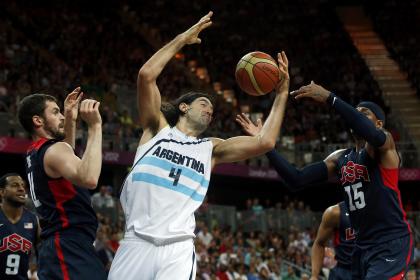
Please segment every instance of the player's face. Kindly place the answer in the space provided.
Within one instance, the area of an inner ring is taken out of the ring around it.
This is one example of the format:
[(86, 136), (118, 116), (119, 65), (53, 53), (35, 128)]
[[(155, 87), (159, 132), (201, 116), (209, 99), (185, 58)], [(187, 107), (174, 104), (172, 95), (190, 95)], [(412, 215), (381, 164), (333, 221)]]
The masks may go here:
[(3, 200), (9, 202), (10, 202), (18, 206), (24, 205), (26, 201), (26, 196), (27, 198), (25, 187), (25, 183), (21, 177), (19, 176), (9, 176), (7, 179), (7, 184), (3, 190), (2, 192)]
[(65, 138), (64, 127), (64, 116), (61, 114), (60, 109), (56, 103), (55, 102), (47, 101), (46, 103), (46, 107), (44, 111), (44, 117), (43, 115), (44, 123), (44, 129), (49, 135), (55, 139), (61, 140)]
[(377, 128), (378, 128), (382, 127), (383, 123), (383, 122), (377, 119), (375, 114), (369, 109), (364, 107), (357, 107), (356, 110), (357, 110), (367, 117), (370, 120), (374, 123)]
[(189, 109), (186, 114), (189, 119), (194, 125), (198, 131), (204, 131), (209, 125), (212, 119), (213, 113), (213, 107), (209, 99), (208, 99), (204, 97), (200, 97), (195, 100), (189, 105)]

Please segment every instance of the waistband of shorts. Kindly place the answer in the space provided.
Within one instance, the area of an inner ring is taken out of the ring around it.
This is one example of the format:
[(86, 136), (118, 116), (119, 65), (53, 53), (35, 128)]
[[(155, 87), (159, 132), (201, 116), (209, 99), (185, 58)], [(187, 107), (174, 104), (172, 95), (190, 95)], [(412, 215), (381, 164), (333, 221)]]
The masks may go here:
[(137, 233), (135, 231), (131, 230), (130, 231), (126, 231), (124, 235), (124, 241), (149, 242), (148, 243), (154, 244), (156, 246), (162, 246), (172, 244), (179, 242), (182, 242), (190, 240), (192, 242), (193, 238), (192, 237), (178, 238), (170, 238), (166, 239), (156, 238)]

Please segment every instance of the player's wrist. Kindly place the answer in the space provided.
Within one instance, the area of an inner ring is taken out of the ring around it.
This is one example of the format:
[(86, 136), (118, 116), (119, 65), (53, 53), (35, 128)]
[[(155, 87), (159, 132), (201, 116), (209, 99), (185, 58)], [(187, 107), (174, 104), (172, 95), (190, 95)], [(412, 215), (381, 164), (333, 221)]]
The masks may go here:
[(329, 92), (329, 94), (326, 100), (326, 103), (331, 106), (333, 106), (337, 98), (335, 94), (333, 92)]

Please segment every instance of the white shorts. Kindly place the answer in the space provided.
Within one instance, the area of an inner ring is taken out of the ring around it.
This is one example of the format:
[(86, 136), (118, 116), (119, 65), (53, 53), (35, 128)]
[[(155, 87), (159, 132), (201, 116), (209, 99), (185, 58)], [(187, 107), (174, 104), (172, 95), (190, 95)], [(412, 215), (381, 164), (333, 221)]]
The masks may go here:
[(193, 239), (177, 242), (167, 245), (157, 246), (147, 241), (137, 238), (124, 238), (121, 242), (111, 266), (108, 278), (108, 280), (195, 280), (196, 268), (196, 263)]

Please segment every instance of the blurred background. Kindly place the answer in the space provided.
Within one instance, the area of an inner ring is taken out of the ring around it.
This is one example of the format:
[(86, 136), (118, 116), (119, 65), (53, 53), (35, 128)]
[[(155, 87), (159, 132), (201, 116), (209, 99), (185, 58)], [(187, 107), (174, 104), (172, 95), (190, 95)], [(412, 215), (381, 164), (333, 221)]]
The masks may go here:
[[(18, 123), (16, 116), (17, 105), (24, 96), (42, 90), (57, 97), (61, 103), (69, 92), (80, 85), (86, 96), (100, 100), (104, 134), (104, 162), (100, 183), (91, 200), (101, 222), (95, 246), (105, 265), (109, 266), (124, 232), (124, 217), (116, 195), (130, 167), (142, 132), (138, 125), (135, 82), (139, 68), (158, 49), (209, 11), (214, 11), (213, 26), (202, 34), (202, 45), (186, 46), (175, 57), (157, 80), (163, 100), (169, 101), (190, 90), (202, 90), (216, 97), (214, 120), (205, 135), (224, 138), (244, 134), (234, 120), (237, 113), (246, 113), (254, 120), (267, 117), (274, 96), (252, 97), (242, 92), (235, 83), (234, 73), (237, 61), (246, 53), (257, 50), (273, 55), (284, 49), (290, 61), (291, 91), (314, 80), (353, 105), (362, 100), (374, 101), (385, 109), (387, 116), (386, 127), (394, 136), (402, 162), (399, 185), (405, 210), (415, 232), (416, 248), (414, 270), (420, 269), (420, 192), (414, 188), (420, 187), (420, 163), (418, 159), (420, 144), (420, 24), (420, 2), (413, 0), (354, 1), (302, 0), (252, 1), (248, 0), (212, 1), (163, 0), (151, 1), (20, 1), (0, 1), (0, 169), (2, 173), (18, 172), (25, 178), (24, 154), (30, 140)], [(335, 181), (291, 194), (264, 156), (235, 164), (224, 164), (215, 168), (206, 200), (197, 213), (197, 279), (310, 279), (310, 250), (323, 210), (342, 200), (341, 190)], [(298, 167), (321, 159), (338, 148), (348, 147), (353, 139), (340, 117), (329, 109), (311, 102), (290, 100), (281, 133), (278, 138), (276, 149)], [(77, 153), (82, 153), (87, 137), (84, 123), (79, 121), (77, 133)], [(334, 263), (334, 252), (329, 250), (324, 263), (326, 276)]]

